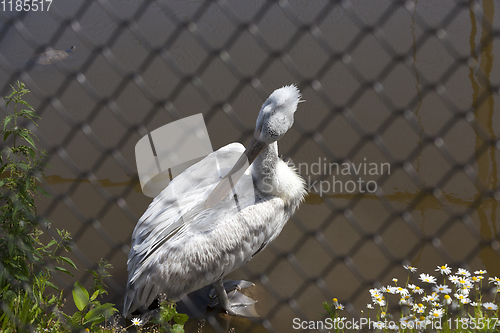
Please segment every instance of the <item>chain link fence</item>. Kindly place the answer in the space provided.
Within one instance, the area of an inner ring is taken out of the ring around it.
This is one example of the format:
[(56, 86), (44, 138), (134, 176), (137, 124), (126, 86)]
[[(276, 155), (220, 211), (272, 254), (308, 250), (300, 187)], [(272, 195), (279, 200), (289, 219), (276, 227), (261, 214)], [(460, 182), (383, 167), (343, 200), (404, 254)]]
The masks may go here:
[[(234, 141), (249, 143), (260, 105), (274, 89), (295, 82), (307, 103), (300, 103), (293, 128), (279, 144), (281, 153), (292, 157), (307, 184), (309, 196), (272, 246), (230, 277), (256, 282), (253, 291), (261, 317), (254, 321), (217, 323), (213, 315), (208, 322), (216, 330), (292, 332), (292, 318), (320, 320), (321, 303), (336, 297), (345, 305), (348, 314), (356, 318), (369, 300), (367, 290), (403, 273), (400, 265), (410, 263), (429, 270), (444, 262), (455, 267), (486, 268), (490, 273), (499, 275), (498, 160), (500, 118), (498, 112), (498, 62), (494, 62), (499, 35), (497, 2), (489, 1), (313, 1), (260, 1), (251, 3), (220, 1), (187, 2), (177, 1), (81, 1), (70, 4), (53, 0), (49, 12), (19, 11), (4, 6), (0, 12), (0, 91), (4, 97), (14, 82), (21, 79), (33, 93), (30, 101), (42, 118), (34, 131), (49, 157), (46, 189), (54, 198), (40, 201), (40, 216), (73, 233), (73, 257), (86, 268), (93, 269), (101, 256), (115, 265), (109, 283), (111, 301), (122, 305), (126, 279), (126, 262), (132, 229), (151, 201), (140, 192), (133, 147), (141, 137), (169, 122), (202, 112), (215, 149)], [(47, 66), (36, 64), (33, 55), (73, 45), (77, 48), (63, 60)], [(343, 162), (363, 168), (364, 172), (341, 173)], [(83, 270), (76, 276), (83, 283), (91, 279)], [(70, 281), (59, 278), (62, 288), (70, 290)]]

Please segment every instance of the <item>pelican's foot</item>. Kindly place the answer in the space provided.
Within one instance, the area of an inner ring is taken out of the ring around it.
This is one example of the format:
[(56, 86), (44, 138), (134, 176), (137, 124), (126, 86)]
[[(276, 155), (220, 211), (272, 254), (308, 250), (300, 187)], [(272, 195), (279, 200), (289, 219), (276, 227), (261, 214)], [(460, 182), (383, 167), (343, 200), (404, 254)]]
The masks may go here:
[[(229, 297), (232, 292), (251, 287), (255, 286), (256, 285), (251, 282), (243, 280), (227, 280), (222, 282), (225, 290)], [(218, 303), (217, 294), (218, 296), (215, 286), (209, 291), (209, 296), (211, 300), (209, 305), (212, 307), (216, 306)]]
[(210, 292), (209, 295), (211, 299), (210, 306), (214, 307), (219, 303), (227, 313), (231, 315), (246, 317), (259, 317), (256, 311), (254, 305), (256, 301), (238, 291), (243, 288), (247, 288), (254, 285), (253, 283), (241, 280), (231, 280), (223, 283), (219, 280), (213, 284), (213, 288)]
[(253, 300), (242, 294), (238, 292), (236, 293), (239, 294), (244, 297), (248, 298), (251, 302), (252, 303), (229, 303), (227, 307), (223, 309), (230, 315), (245, 317), (258, 317), (254, 304), (257, 302)]

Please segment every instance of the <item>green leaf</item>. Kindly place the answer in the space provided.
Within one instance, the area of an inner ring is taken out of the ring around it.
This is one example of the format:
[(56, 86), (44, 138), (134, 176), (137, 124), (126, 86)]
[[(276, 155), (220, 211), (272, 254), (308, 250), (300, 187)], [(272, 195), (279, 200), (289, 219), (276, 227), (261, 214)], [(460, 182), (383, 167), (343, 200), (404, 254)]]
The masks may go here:
[(173, 316), (173, 319), (177, 324), (184, 325), (184, 323), (188, 321), (189, 317), (188, 315), (180, 313), (178, 313)]
[(65, 273), (74, 277), (74, 275), (66, 269), (62, 267), (56, 266), (54, 268), (59, 271)]
[(54, 239), (52, 239), (52, 240), (44, 247), (48, 249), (48, 248), (52, 247), (52, 246), (57, 244), (57, 241)]
[(27, 150), (30, 156), (33, 160), (36, 158), (36, 154), (34, 150), (32, 148), (28, 147), (27, 146)]
[(83, 313), (78, 311), (74, 313), (74, 314), (71, 318), (71, 322), (76, 325), (80, 325), (83, 318)]
[(97, 297), (99, 294), (99, 290), (96, 290), (93, 294), (90, 299), (90, 301), (94, 301)]
[(52, 196), (41, 187), (37, 185), (35, 185), (35, 189), (42, 194), (50, 198), (52, 198)]
[(12, 135), (12, 131), (5, 131), (4, 137), (3, 141), (4, 139), (4, 143), (10, 135), (11, 133)]
[(14, 116), (15, 115), (10, 114), (12, 115), (7, 116), (4, 120), (3, 122), (4, 124), (3, 131), (5, 131), (6, 127), (12, 120)]
[(74, 286), (73, 289), (73, 296), (75, 304), (80, 311), (83, 311), (88, 304), (89, 302), (89, 295), (86, 289), (82, 286), (80, 282), (77, 281)]
[(36, 148), (35, 144), (33, 140), (29, 134), (23, 131), (21, 131), (17, 134), (29, 143), (35, 148)]
[(160, 315), (162, 320), (166, 322), (170, 321), (176, 313), (176, 310), (172, 307), (161, 306), (161, 308)]
[(56, 286), (51, 282), (50, 281), (46, 281), (46, 285), (53, 288), (54, 289), (58, 291), (59, 291), (59, 288)]
[(74, 268), (77, 269), (77, 267), (73, 262), (72, 260), (66, 257), (60, 257), (58, 258), (64, 261), (70, 265)]
[(185, 332), (183, 326), (179, 324), (176, 324), (172, 325), (172, 326), (170, 330), (171, 333), (183, 333)]
[(84, 324), (86, 324), (90, 322), (94, 322), (99, 320), (103, 321), (105, 318), (110, 317), (113, 313), (118, 311), (117, 309), (113, 307), (115, 305), (111, 303), (107, 303), (96, 307), (92, 309), (85, 315), (84, 320)]
[[(33, 110), (33, 107), (25, 101), (24, 100), (20, 100), (20, 103), (26, 106), (30, 109)], [(24, 109), (23, 109), (22, 111), (29, 111)]]

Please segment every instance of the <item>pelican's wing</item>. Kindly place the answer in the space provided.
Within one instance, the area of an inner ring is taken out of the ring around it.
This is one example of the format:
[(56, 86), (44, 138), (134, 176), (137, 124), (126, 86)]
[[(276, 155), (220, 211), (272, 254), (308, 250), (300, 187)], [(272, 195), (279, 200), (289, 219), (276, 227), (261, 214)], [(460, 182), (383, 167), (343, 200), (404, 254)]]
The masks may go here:
[[(244, 147), (238, 143), (232, 143), (212, 153), (177, 176), (153, 201), (139, 220), (133, 232), (131, 249), (129, 253), (128, 268), (129, 273), (127, 291), (125, 298), (125, 310), (128, 310), (134, 298), (134, 291), (130, 290), (132, 283), (137, 289), (141, 275), (148, 270), (147, 269), (153, 258), (157, 258), (158, 251), (169, 239), (176, 238), (185, 233), (187, 229), (205, 229), (211, 227), (203, 222), (205, 216), (214, 214), (207, 211), (205, 203), (206, 199), (220, 181), (231, 169), (244, 151)], [(245, 207), (253, 203), (253, 187), (249, 170), (246, 175), (237, 187), (240, 191), (251, 192), (252, 195), (246, 194), (241, 202)], [(241, 207), (235, 207), (241, 203), (232, 201), (232, 196), (228, 196), (220, 203), (221, 207), (218, 211), (228, 213), (228, 210), (244, 209)], [(212, 223), (218, 219), (210, 219)]]

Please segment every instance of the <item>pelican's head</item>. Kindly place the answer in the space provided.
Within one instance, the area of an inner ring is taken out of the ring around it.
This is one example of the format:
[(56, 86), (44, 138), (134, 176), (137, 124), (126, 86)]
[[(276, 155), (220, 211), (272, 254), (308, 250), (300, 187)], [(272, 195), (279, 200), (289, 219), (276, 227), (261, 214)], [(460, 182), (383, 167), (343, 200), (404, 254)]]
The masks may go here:
[(278, 140), (292, 127), (294, 120), (294, 114), (300, 101), (301, 93), (295, 85), (289, 85), (276, 90), (270, 95), (263, 105), (258, 116), (254, 136), (255, 140), (265, 144), (269, 144)]
[(300, 92), (295, 85), (289, 85), (276, 90), (270, 95), (261, 108), (257, 121), (254, 137), (249, 145), (234, 166), (220, 182), (209, 196), (206, 203), (207, 208), (212, 207), (229, 194), (234, 186), (242, 176), (248, 167), (267, 146), (278, 140), (292, 127), (294, 120), (294, 114), (301, 97)]

